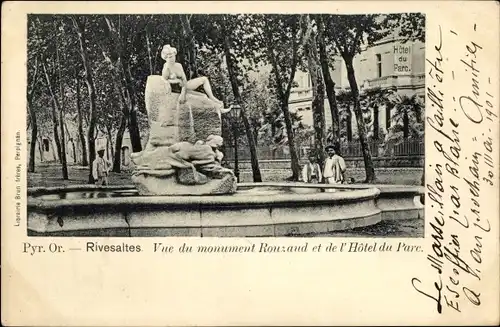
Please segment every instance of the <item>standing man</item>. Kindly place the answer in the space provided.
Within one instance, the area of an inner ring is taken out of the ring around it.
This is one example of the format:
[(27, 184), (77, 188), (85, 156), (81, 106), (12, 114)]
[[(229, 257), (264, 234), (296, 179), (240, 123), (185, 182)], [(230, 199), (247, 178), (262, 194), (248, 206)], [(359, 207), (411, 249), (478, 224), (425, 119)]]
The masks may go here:
[(314, 183), (316, 184), (321, 183), (322, 179), (322, 175), (320, 165), (316, 162), (316, 158), (313, 154), (309, 154), (308, 159), (309, 161), (304, 166), (302, 170), (302, 178), (303, 182), (308, 183)]
[(344, 159), (340, 155), (340, 145), (337, 141), (332, 145), (326, 145), (325, 149), (329, 157), (325, 161), (324, 173), (323, 175), (327, 184), (343, 184), (345, 181), (345, 177), (346, 165)]
[(100, 186), (103, 185), (108, 185), (108, 176), (111, 166), (110, 162), (105, 159), (104, 156), (105, 150), (100, 148), (97, 152), (98, 154), (97, 158), (94, 160), (92, 169), (93, 173), (93, 177), (96, 185)]

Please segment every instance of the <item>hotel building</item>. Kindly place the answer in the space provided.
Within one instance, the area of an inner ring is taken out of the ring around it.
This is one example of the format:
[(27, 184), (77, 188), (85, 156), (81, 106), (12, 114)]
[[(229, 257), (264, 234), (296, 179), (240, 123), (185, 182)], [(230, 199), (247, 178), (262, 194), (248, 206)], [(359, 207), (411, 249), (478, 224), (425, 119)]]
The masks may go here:
[[(365, 47), (354, 59), (354, 68), (357, 81), (360, 91), (372, 88), (395, 88), (398, 93), (410, 96), (417, 94), (423, 98), (425, 93), (425, 44), (418, 41), (404, 43), (402, 38), (395, 37), (391, 35), (369, 47)], [(313, 122), (311, 106), (312, 102), (312, 88), (310, 76), (307, 72), (297, 71), (295, 80), (298, 86), (292, 90), (289, 102), (290, 112), (297, 112), (302, 118), (302, 122), (307, 125), (312, 126)], [(335, 57), (331, 76), (336, 85), (336, 92), (350, 89), (345, 65), (341, 57)], [(391, 122), (391, 114), (389, 110), (379, 110), (378, 117), (379, 127), (386, 131)], [(325, 93), (325, 120), (327, 129), (333, 125), (328, 101)], [(356, 122), (353, 118), (351, 122), (353, 133), (357, 130)]]

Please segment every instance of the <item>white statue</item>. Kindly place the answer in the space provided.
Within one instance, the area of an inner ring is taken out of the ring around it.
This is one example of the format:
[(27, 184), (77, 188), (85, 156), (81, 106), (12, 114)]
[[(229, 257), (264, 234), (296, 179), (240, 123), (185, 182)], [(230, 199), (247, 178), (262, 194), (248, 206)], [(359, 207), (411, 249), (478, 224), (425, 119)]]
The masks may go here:
[(179, 103), (182, 104), (186, 102), (186, 91), (195, 91), (198, 87), (203, 86), (205, 92), (209, 99), (216, 103), (216, 109), (220, 117), (221, 115), (230, 111), (232, 107), (225, 109), (223, 105), (223, 102), (216, 98), (213, 94), (210, 83), (207, 77), (203, 76), (197, 77), (188, 81), (184, 71), (184, 70), (181, 64), (176, 62), (177, 49), (166, 44), (161, 51), (161, 57), (166, 61), (162, 70), (162, 77), (171, 84), (179, 84), (181, 87), (181, 93), (179, 97)]

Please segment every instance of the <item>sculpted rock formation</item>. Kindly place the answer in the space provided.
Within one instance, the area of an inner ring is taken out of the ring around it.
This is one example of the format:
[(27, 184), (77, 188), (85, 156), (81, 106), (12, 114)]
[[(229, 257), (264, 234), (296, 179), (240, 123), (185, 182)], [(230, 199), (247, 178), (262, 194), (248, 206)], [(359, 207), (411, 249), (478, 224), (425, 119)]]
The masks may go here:
[(221, 120), (218, 108), (220, 104), (216, 103), (200, 92), (187, 91), (185, 103), (179, 103), (179, 93), (173, 93), (170, 84), (160, 76), (153, 75), (148, 77), (145, 94), (145, 98), (150, 127), (149, 139), (145, 149), (141, 152), (132, 154), (132, 160), (136, 166), (131, 178), (141, 195), (184, 195), (223, 194), (234, 193), (236, 189), (236, 181), (233, 171), (221, 166), (222, 153), (217, 149), (222, 145), (221, 128)]

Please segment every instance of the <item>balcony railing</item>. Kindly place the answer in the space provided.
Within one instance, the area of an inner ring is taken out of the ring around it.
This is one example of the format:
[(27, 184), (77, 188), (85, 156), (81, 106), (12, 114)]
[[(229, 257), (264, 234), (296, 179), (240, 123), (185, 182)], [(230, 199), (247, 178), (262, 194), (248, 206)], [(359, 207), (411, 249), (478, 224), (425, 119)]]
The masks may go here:
[[(424, 72), (419, 74), (411, 75), (389, 75), (377, 78), (367, 80), (359, 85), (362, 89), (364, 85), (367, 89), (375, 88), (385, 88), (393, 86), (398, 87), (421, 87), (425, 85), (425, 76)], [(312, 97), (312, 88), (297, 88), (292, 90), (290, 98), (291, 103), (304, 100), (304, 98), (308, 98)], [(350, 89), (349, 85), (344, 85), (344, 87), (341, 87), (336, 84), (336, 90), (346, 90)]]
[(411, 75), (391, 75), (385, 76), (378, 78), (367, 80), (367, 84), (368, 88), (373, 88), (378, 87), (383, 88), (393, 86), (420, 86), (424, 85), (425, 81), (425, 76), (422, 72), (421, 74)]

